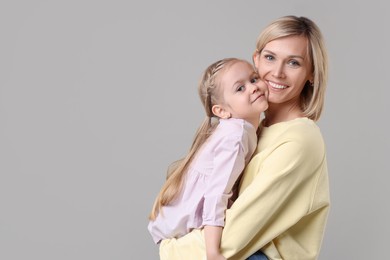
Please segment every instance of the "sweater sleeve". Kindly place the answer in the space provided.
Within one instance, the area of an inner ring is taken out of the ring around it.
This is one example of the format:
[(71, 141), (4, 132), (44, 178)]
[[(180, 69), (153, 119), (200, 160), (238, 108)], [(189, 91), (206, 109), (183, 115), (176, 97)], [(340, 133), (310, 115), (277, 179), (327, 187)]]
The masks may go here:
[(316, 172), (321, 163), (324, 148), (321, 142), (312, 142), (301, 140), (284, 140), (266, 154), (257, 154), (245, 170), (246, 177), (241, 184), (241, 193), (231, 209), (226, 212), (226, 223), (223, 233), (221, 248), (224, 256), (230, 259), (242, 259), (261, 248), (295, 224), (310, 211), (316, 179)]

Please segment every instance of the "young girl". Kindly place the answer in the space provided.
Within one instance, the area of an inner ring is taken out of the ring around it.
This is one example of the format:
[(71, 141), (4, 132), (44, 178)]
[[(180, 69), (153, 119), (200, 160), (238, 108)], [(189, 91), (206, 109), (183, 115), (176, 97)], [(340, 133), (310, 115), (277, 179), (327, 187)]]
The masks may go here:
[(167, 238), (179, 238), (194, 229), (204, 228), (207, 255), (207, 259), (225, 259), (220, 252), (219, 247), (228, 201), (232, 194), (233, 187), (256, 148), (257, 140), (256, 131), (258, 127), (261, 113), (265, 111), (268, 107), (267, 97), (269, 93), (264, 82), (260, 80), (252, 65), (246, 61), (234, 58), (228, 58), (213, 63), (205, 70), (198, 89), (200, 97), (206, 112), (206, 118), (198, 130), (188, 155), (179, 163), (168, 177), (155, 201), (150, 217), (148, 228), (156, 244)]

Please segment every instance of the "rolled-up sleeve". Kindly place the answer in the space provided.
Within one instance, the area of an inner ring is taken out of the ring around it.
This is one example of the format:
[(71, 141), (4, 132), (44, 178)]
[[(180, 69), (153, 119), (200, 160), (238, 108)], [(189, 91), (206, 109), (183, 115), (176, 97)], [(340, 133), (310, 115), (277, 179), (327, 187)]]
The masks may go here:
[(214, 161), (213, 170), (208, 180), (207, 186), (204, 197), (203, 225), (220, 226), (224, 226), (225, 218), (225, 211), (227, 207), (229, 198), (232, 194), (232, 189), (236, 181), (239, 177), (245, 166), (245, 153), (241, 138), (237, 137), (225, 137), (222, 141), (216, 148), (214, 151)]

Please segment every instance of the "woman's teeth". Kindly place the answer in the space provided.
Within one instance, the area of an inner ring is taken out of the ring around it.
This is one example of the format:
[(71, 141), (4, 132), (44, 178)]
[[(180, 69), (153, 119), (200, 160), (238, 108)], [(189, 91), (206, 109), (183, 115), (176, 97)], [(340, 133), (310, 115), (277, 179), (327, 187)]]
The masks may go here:
[(280, 89), (284, 89), (288, 87), (284, 85), (280, 85), (269, 81), (269, 84), (274, 88)]

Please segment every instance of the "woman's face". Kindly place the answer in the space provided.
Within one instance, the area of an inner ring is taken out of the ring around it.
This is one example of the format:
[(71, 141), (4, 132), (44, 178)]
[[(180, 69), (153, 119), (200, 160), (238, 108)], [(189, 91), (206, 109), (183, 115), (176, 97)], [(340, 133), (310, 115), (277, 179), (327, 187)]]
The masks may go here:
[(314, 80), (313, 79), (311, 60), (308, 53), (308, 42), (306, 38), (302, 36), (288, 36), (286, 37), (278, 38), (266, 44), (261, 53), (254, 53), (254, 59), (255, 65), (258, 70), (260, 76), (267, 84), (269, 91), (269, 103), (277, 104), (281, 105), (286, 104), (296, 105), (299, 104), (299, 96), (306, 82)]

